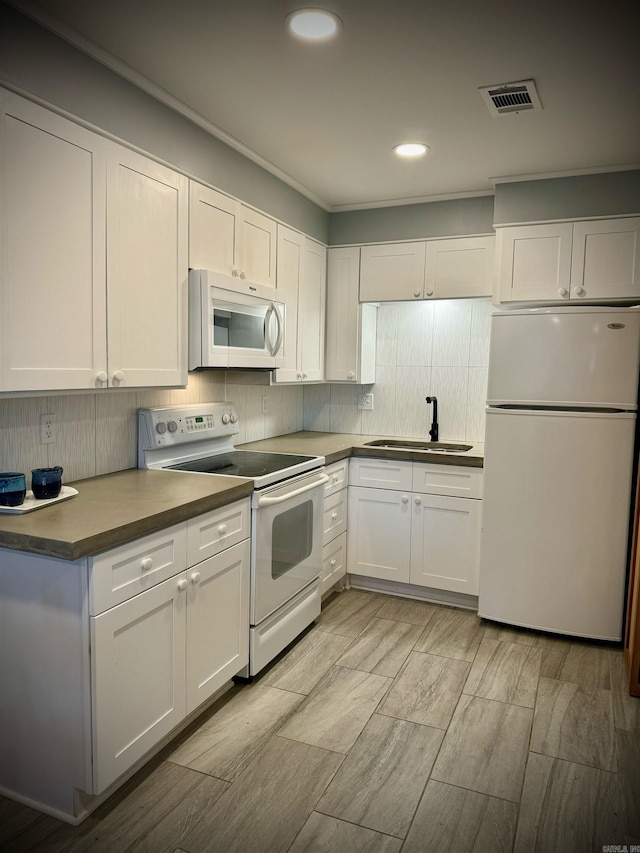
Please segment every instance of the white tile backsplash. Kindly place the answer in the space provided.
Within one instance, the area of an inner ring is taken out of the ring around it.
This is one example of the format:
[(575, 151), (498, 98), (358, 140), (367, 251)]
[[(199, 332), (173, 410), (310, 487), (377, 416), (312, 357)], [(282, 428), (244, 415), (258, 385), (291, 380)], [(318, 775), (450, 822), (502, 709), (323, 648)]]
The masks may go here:
[[(428, 439), (432, 408), (426, 404), (425, 396), (438, 396), (440, 440), (464, 440), (478, 442), (484, 441), (484, 427), (491, 313), (493, 309), (489, 298), (380, 304), (378, 309), (377, 334), (376, 383), (371, 386), (356, 386), (353, 396), (353, 413), (349, 413), (349, 393), (343, 385), (331, 384), (331, 393), (305, 388), (305, 429), (389, 435)], [(360, 393), (374, 393), (374, 410), (357, 413), (357, 401)]]

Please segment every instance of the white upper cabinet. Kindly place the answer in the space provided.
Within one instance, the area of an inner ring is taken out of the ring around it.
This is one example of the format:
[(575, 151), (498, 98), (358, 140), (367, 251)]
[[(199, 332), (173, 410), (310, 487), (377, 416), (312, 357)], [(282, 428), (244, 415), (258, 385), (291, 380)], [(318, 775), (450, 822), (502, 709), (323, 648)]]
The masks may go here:
[(324, 372), (324, 344), (326, 277), (326, 250), (324, 246), (285, 226), (278, 226), (277, 298), (285, 304), (284, 364), (273, 373), (275, 383), (322, 380)]
[(426, 243), (422, 242), (362, 246), (361, 251), (360, 276), (360, 301), (367, 302), (411, 300), (417, 298), (423, 298), (426, 254)]
[(187, 178), (24, 99), (3, 91), (0, 96), (2, 106), (0, 188), (4, 204), (1, 220), (0, 269), (0, 391), (91, 389), (104, 387), (186, 385), (186, 340), (184, 332), (187, 291)]
[(187, 204), (187, 178), (118, 144), (109, 148), (107, 200), (107, 272), (109, 384), (113, 386), (158, 386), (186, 384), (186, 336), (188, 215)]
[(371, 384), (375, 382), (376, 329), (377, 307), (359, 303), (360, 251), (359, 247), (328, 249), (327, 256), (326, 350), (325, 380), (353, 382), (359, 384)]
[(360, 301), (369, 302), (485, 296), (492, 293), (493, 259), (495, 237), (488, 236), (452, 238), (362, 247), (360, 270)]
[(586, 299), (595, 297), (601, 299), (637, 299), (640, 295), (640, 217), (631, 218), (576, 222), (573, 227), (573, 242), (571, 280), (571, 298)]
[(276, 287), (276, 261), (277, 227), (275, 221), (226, 195), (190, 180), (190, 198), (189, 267), (193, 269), (207, 269), (223, 273), (238, 279), (239, 289), (251, 292), (242, 286), (244, 281)]
[(98, 375), (107, 375), (105, 233), (106, 229), (106, 140), (64, 118), (12, 94), (0, 91), (2, 110), (0, 184), (2, 202), (0, 256), (0, 389), (5, 391), (95, 388)]
[(426, 244), (426, 265), (424, 295), (427, 298), (446, 298), (491, 296), (493, 287), (493, 276), (495, 236), (488, 236), (434, 240), (429, 240)]
[(567, 301), (602, 301), (640, 298), (640, 217), (497, 228), (497, 275), (494, 302), (532, 302), (559, 303)]

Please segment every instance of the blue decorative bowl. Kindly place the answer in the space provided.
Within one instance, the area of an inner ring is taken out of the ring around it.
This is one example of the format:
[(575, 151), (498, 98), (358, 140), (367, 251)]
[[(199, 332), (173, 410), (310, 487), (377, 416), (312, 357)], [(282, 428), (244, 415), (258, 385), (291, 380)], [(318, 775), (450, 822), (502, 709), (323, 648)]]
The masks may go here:
[(63, 467), (59, 466), (54, 467), (33, 469), (32, 474), (31, 486), (33, 494), (36, 499), (49, 499), (57, 497), (61, 491)]
[(24, 473), (14, 472), (2, 472), (0, 475), (0, 506), (16, 507), (23, 504), (26, 493), (26, 479)]

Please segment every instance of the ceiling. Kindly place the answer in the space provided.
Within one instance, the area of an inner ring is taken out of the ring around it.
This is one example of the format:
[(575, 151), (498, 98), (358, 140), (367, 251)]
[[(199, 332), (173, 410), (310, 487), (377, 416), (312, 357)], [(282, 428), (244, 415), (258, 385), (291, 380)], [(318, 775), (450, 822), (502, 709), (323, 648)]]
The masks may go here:
[[(289, 37), (283, 25), (286, 14), (305, 3), (265, 0), (16, 0), (15, 5), (193, 118), (331, 211), (490, 192), (495, 178), (601, 171), (640, 163), (640, 69), (635, 4), (622, 0), (599, 4), (560, 0), (450, 0), (438, 3), (427, 0), (318, 0), (309, 4), (336, 11), (344, 24), (338, 39), (311, 45)], [(535, 80), (543, 109), (493, 118), (477, 87), (531, 78)], [(402, 140), (422, 140), (432, 147), (428, 156), (416, 161), (399, 160), (390, 149)]]

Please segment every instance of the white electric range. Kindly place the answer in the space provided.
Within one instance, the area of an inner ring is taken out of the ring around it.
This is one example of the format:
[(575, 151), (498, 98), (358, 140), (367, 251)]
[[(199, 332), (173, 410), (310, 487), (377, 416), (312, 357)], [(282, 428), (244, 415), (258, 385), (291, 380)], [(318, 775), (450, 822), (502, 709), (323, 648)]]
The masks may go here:
[(254, 451), (236, 450), (232, 442), (239, 431), (238, 416), (232, 403), (202, 403), (183, 406), (139, 409), (138, 468), (187, 472), (195, 474), (245, 477), (253, 479), (250, 586), (250, 657), (248, 669), (239, 675), (254, 676), (320, 614), (320, 576), (322, 564), (322, 525), (324, 484), (329, 480), (324, 471), (324, 457)]

